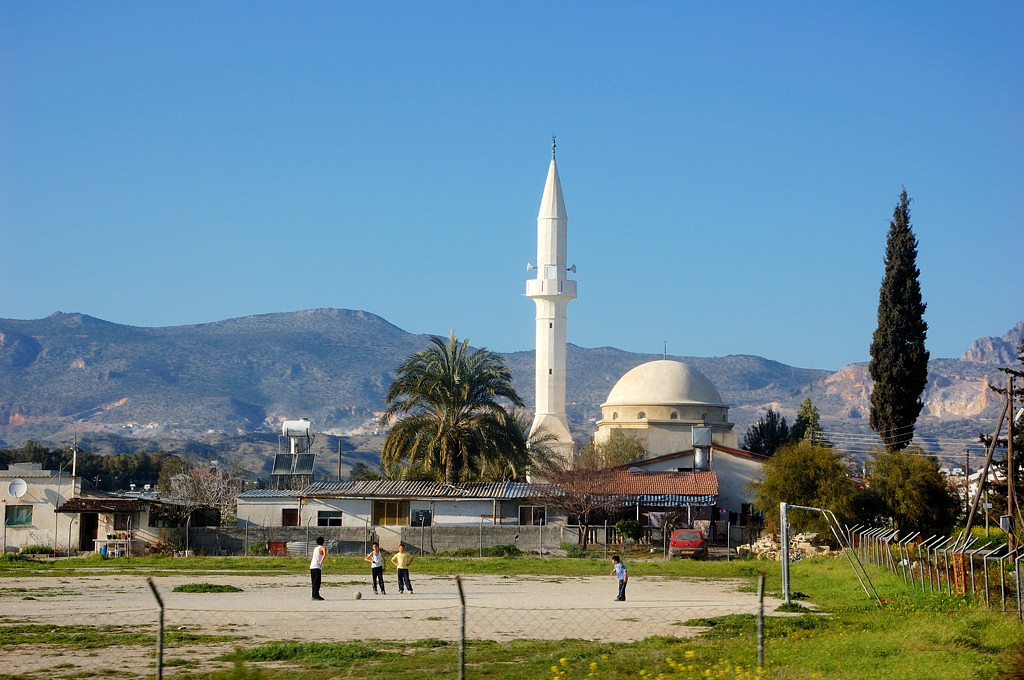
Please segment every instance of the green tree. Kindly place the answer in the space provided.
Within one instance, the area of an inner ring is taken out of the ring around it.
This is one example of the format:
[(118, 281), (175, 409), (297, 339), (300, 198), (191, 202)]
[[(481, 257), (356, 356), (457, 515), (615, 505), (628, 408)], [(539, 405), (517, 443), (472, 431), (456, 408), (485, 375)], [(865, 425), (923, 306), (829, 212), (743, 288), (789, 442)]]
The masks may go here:
[(607, 441), (600, 444), (591, 441), (580, 449), (578, 456), (579, 466), (596, 470), (623, 465), (647, 458), (647, 452), (643, 445), (635, 435), (626, 433), (619, 429), (613, 429)]
[(948, 479), (939, 472), (939, 461), (933, 456), (927, 456), (917, 447), (903, 451), (878, 451), (870, 466), (869, 478), (871, 493), (877, 500), (876, 506), (880, 514), (891, 519), (893, 527), (907, 534), (918, 531), (924, 535), (948, 533), (954, 526), (961, 507), (961, 501), (955, 489), (950, 486)]
[(808, 396), (801, 404), (795, 421), (790, 430), (790, 440), (795, 441), (806, 440), (812, 444), (822, 446), (833, 446), (828, 440), (820, 424), (820, 412)]
[[(850, 523), (856, 515), (857, 490), (848, 476), (842, 455), (833, 448), (811, 445), (806, 440), (781, 446), (764, 466), (760, 478), (750, 483), (755, 499), (754, 506), (777, 528), (779, 521), (779, 506), (782, 502), (831, 510), (841, 523)], [(820, 513), (799, 512), (790, 515), (790, 525), (796, 531), (816, 531), (828, 537), (832, 534)]]
[(785, 418), (771, 408), (769, 408), (765, 416), (748, 428), (744, 438), (743, 449), (771, 457), (776, 450), (790, 440), (790, 430)]
[(870, 348), (869, 370), (873, 383), (870, 399), (870, 426), (882, 439), (888, 451), (904, 450), (913, 438), (915, 423), (923, 405), (920, 398), (926, 384), (929, 354), (925, 348), (927, 325), (923, 318), (926, 307), (922, 297), (916, 260), (918, 244), (910, 224), (909, 201), (904, 188), (890, 224), (885, 257), (885, 274), (880, 288), (877, 321)]
[(412, 355), (396, 370), (396, 378), (386, 394), (387, 408), (380, 420), (381, 426), (390, 428), (382, 448), (381, 461), (386, 466), (402, 461), (442, 472), (444, 482), (452, 484), (479, 476), (485, 470), (503, 466), (516, 474), (524, 473), (530, 459), (519, 425), (498, 400), (506, 400), (516, 406), (524, 406), (512, 386), (512, 375), (500, 355), (483, 349), (470, 351), (468, 340), (460, 342), (452, 332), (446, 340), (436, 336), (431, 338), (431, 346)]

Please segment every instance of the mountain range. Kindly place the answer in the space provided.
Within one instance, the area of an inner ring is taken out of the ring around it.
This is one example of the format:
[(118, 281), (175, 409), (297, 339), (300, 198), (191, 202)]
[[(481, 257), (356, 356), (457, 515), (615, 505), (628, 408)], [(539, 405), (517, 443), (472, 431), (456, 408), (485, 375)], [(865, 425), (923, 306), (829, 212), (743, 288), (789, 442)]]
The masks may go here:
[[(0, 319), (0, 445), (16, 446), (29, 439), (63, 445), (76, 438), (107, 450), (154, 450), (174, 442), (205, 442), (204, 450), (247, 440), (256, 451), (274, 445), (281, 420), (307, 416), (324, 436), (321, 445), (353, 453), (349, 458), (373, 461), (380, 444), (376, 424), (394, 369), (411, 353), (428, 346), (429, 336), (408, 333), (372, 313), (340, 309), (315, 309), (296, 312), (257, 315), (198, 325), (152, 328), (120, 325), (78, 313), (56, 313), (38, 320)], [(856, 454), (872, 438), (867, 423), (871, 382), (866, 363), (850, 364), (837, 372), (793, 367), (756, 356), (676, 357), (706, 374), (720, 391), (741, 436), (770, 406), (792, 420), (800, 403), (809, 396), (821, 412), (823, 425), (836, 443)], [(946, 458), (958, 454), (983, 431), (989, 431), (1002, 405), (988, 386), (1004, 382), (998, 367), (1016, 365), (1024, 320), (1001, 337), (981, 337), (958, 358), (933, 358), (917, 431), (920, 443)], [(567, 413), (573, 433), (583, 438), (593, 433), (600, 406), (615, 383), (630, 368), (663, 356), (627, 352), (610, 347), (586, 348), (569, 345), (567, 355)], [(504, 354), (516, 388), (526, 405), (533, 405), (533, 350)]]

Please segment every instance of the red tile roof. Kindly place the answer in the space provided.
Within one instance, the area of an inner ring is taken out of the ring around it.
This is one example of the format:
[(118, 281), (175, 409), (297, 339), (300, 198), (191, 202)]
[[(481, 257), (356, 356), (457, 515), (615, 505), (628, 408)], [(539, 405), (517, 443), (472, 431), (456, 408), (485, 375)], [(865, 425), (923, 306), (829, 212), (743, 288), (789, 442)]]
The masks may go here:
[(612, 468), (603, 473), (609, 490), (617, 494), (636, 496), (666, 495), (689, 496), (718, 495), (718, 484), (716, 472), (710, 471), (683, 472), (634, 470), (619, 468)]

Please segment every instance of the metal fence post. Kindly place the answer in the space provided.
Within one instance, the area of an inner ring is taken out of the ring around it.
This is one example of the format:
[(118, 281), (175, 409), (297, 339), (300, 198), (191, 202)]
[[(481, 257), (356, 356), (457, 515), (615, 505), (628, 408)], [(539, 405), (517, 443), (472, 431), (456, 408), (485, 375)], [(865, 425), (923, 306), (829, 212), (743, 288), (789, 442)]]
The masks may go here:
[(150, 587), (159, 606), (157, 640), (157, 680), (162, 680), (163, 676), (163, 655), (164, 621), (164, 605), (162, 600), (151, 577), (147, 577), (147, 582)]
[(764, 659), (764, 600), (765, 572), (760, 572), (758, 580), (758, 604), (757, 627), (757, 648), (758, 670), (763, 669), (765, 664)]
[(459, 680), (465, 680), (465, 654), (466, 622), (466, 611), (465, 600), (461, 577), (456, 574), (455, 579), (460, 600), (460, 617), (459, 640), (459, 661), (458, 676)]
[(1014, 576), (1017, 580), (1017, 621), (1024, 621), (1024, 609), (1021, 608), (1021, 559), (1024, 559), (1024, 555), (1022, 555), (1014, 560)]
[(789, 573), (789, 547), (788, 524), (788, 503), (780, 503), (780, 545), (782, 557), (781, 571), (784, 600), (786, 604), (790, 604)]

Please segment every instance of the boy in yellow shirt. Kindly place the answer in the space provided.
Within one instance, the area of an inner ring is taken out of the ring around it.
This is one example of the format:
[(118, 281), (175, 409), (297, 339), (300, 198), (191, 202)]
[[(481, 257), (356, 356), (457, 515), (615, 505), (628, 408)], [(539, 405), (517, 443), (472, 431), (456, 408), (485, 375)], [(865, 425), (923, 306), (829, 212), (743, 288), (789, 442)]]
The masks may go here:
[(400, 595), (407, 588), (411, 595), (413, 591), (409, 577), (409, 565), (413, 559), (413, 556), (405, 551), (405, 544), (400, 544), (397, 553), (393, 554), (390, 561), (397, 567), (397, 572), (399, 591)]

